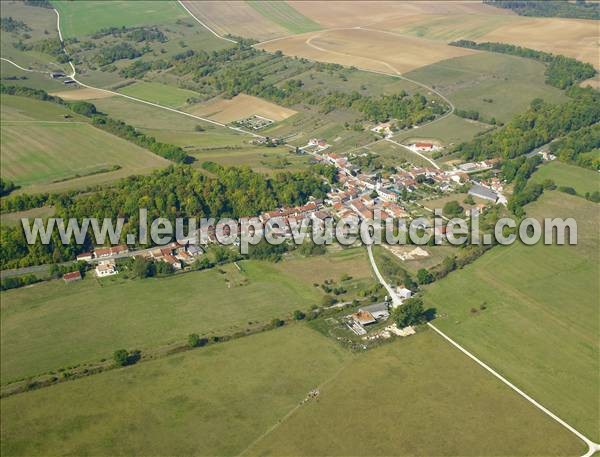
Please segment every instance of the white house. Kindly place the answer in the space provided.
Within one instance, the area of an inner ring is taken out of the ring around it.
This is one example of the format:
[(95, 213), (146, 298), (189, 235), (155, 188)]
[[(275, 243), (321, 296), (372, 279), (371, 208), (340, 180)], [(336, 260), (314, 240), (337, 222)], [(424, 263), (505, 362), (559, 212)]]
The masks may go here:
[(114, 275), (118, 273), (116, 266), (114, 262), (109, 260), (110, 261), (102, 261), (96, 266), (95, 271), (97, 277), (104, 277)]

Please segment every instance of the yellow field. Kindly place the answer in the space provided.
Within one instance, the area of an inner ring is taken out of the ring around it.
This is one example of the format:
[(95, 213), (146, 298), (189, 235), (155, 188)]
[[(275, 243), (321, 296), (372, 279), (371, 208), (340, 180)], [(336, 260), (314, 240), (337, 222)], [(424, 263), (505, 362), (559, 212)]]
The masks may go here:
[(244, 1), (184, 1), (185, 6), (192, 12), (192, 14), (209, 26), (216, 32), (222, 35), (232, 34), (233, 35), (256, 39), (260, 41), (288, 35), (288, 31), (276, 24), (268, 20)]
[(260, 48), (270, 51), (280, 50), (285, 54), (365, 69), (390, 73), (404, 73), (446, 59), (472, 54), (476, 52), (471, 50), (449, 46), (440, 42), (413, 37), (403, 36), (390, 32), (361, 28), (351, 28), (307, 33), (269, 42), (259, 45)]
[(599, 49), (599, 26), (597, 21), (589, 20), (553, 18), (520, 18), (520, 20), (504, 25), (481, 37), (478, 41), (504, 42), (543, 51), (566, 55), (593, 64), (595, 68), (600, 69)]
[(225, 99), (217, 98), (203, 104), (192, 106), (187, 110), (192, 114), (209, 118), (218, 122), (224, 123), (228, 123), (243, 119), (253, 115), (258, 115), (276, 121), (281, 121), (297, 113), (296, 111), (269, 102), (260, 98), (243, 94), (239, 94), (231, 99)]
[(90, 100), (106, 98), (114, 96), (112, 93), (92, 88), (82, 88), (74, 90), (68, 90), (57, 92), (51, 93), (51, 95), (57, 96), (65, 100)]
[(392, 19), (399, 21), (413, 21), (413, 16), (434, 15), (450, 15), (485, 14), (501, 16), (512, 15), (509, 11), (488, 6), (481, 3), (463, 1), (451, 2), (429, 1), (397, 2), (373, 1), (292, 1), (287, 2), (302, 14), (328, 28), (342, 27), (371, 26)]

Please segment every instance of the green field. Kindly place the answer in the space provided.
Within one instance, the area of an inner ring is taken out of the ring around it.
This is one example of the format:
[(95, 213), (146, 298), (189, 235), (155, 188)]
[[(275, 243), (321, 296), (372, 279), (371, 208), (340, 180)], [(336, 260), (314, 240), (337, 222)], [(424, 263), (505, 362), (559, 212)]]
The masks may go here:
[(478, 111), (483, 118), (488, 120), (494, 117), (501, 122), (507, 122), (515, 115), (525, 111), (534, 98), (542, 98), (548, 102), (559, 103), (567, 100), (566, 95), (560, 90), (544, 83), (545, 64), (529, 59), (494, 53), (483, 53), (449, 59), (418, 69), (407, 74), (411, 78), (429, 85), (437, 89), (454, 103), (457, 109)]
[(556, 160), (539, 167), (532, 177), (533, 180), (540, 183), (547, 179), (553, 180), (557, 186), (567, 186), (572, 187), (581, 195), (585, 195), (585, 193), (592, 193), (596, 191), (600, 191), (600, 175), (598, 172), (578, 166), (567, 164)]
[[(273, 318), (286, 316), (296, 309), (308, 309), (311, 305), (318, 304), (324, 293), (312, 285), (327, 279), (339, 279), (345, 269), (356, 278), (370, 278), (370, 270), (363, 250), (346, 250), (308, 259), (296, 258), (277, 264), (253, 261), (241, 261), (242, 272), (233, 265), (223, 266), (223, 274), (216, 269), (163, 278), (140, 280), (123, 280), (117, 276), (110, 280), (97, 281), (90, 272), (87, 279), (78, 283), (68, 284), (58, 281), (2, 292), (2, 367), (1, 376), (2, 382), (55, 369), (63, 366), (107, 357), (118, 347), (154, 348), (185, 339), (189, 333), (211, 334), (228, 333), (245, 329), (249, 321), (269, 321)], [(310, 267), (311, 275), (297, 272)], [(35, 339), (27, 338), (33, 332), (37, 335)], [(328, 276), (319, 272), (329, 271)]]
[[(14, 96), (1, 96), (2, 166), (1, 174), (3, 178), (11, 180), (28, 192), (46, 192), (85, 187), (95, 184), (105, 183), (133, 174), (146, 173), (158, 168), (168, 165), (168, 161), (126, 141), (92, 127), (86, 118), (75, 115), (64, 107), (48, 102)], [(115, 166), (122, 167), (115, 171), (110, 171)]]
[(57, 454), (69, 455), (236, 455), (299, 403), (309, 391), (333, 376), (351, 356), (334, 342), (301, 325), (288, 327), (118, 370), (8, 398), (2, 400), (1, 451), (3, 456), (44, 456)]
[[(600, 437), (598, 405), (600, 400), (598, 388), (599, 352), (598, 338), (599, 326), (598, 298), (599, 294), (599, 246), (598, 233), (599, 215), (597, 205), (583, 199), (554, 191), (545, 193), (538, 201), (526, 207), (529, 217), (574, 217), (578, 224), (578, 246), (515, 245), (495, 248), (472, 264), (434, 284), (425, 291), (426, 305), (435, 307), (442, 318), (436, 320), (436, 325), (537, 400), (596, 442)], [(484, 303), (486, 310), (479, 310)]]
[(407, 455), (464, 456), (498, 455), (580, 455), (584, 448), (576, 437), (539, 411), (432, 332), (427, 332), (372, 350), (349, 362), (334, 379), (322, 388), (318, 401), (302, 406), (249, 449), (248, 455), (275, 456), (303, 455), (308, 456), (334, 455), (375, 456)]
[(79, 37), (92, 34), (104, 28), (113, 27), (129, 27), (147, 25), (157, 25), (176, 21), (178, 19), (184, 19), (188, 17), (184, 9), (175, 1), (147, 1), (143, 0), (131, 1), (113, 1), (109, 2), (101, 1), (62, 1), (53, 0), (52, 4), (59, 11), (61, 18), (61, 30), (64, 38)]
[(451, 115), (441, 120), (425, 126), (399, 133), (394, 136), (394, 141), (402, 142), (406, 139), (417, 138), (430, 139), (440, 141), (446, 147), (466, 141), (470, 140), (478, 133), (486, 130), (491, 127), (485, 124), (461, 118), (455, 115)]
[(135, 82), (137, 83), (118, 89), (121, 93), (157, 104), (174, 108), (178, 108), (186, 104), (187, 99), (200, 96), (197, 92), (192, 91), (154, 82)]
[(390, 142), (388, 141), (379, 141), (371, 146), (366, 147), (366, 149), (376, 154), (381, 158), (384, 165), (391, 166), (396, 166), (400, 163), (405, 161), (420, 167), (432, 167), (431, 163), (408, 149)]
[(248, 4), (266, 18), (284, 28), (293, 34), (298, 34), (313, 31), (320, 30), (321, 26), (307, 17), (303, 15), (284, 1), (272, 2), (274, 1), (249, 1)]

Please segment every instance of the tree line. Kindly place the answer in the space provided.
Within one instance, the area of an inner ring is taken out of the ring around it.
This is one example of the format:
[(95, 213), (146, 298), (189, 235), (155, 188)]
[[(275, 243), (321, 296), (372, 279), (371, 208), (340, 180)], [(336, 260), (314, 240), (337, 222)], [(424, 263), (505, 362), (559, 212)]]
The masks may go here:
[[(330, 186), (312, 169), (296, 173), (282, 172), (268, 178), (245, 167), (223, 167), (212, 163), (210, 177), (201, 171), (182, 165), (171, 166), (147, 176), (132, 176), (124, 179), (111, 188), (105, 189), (89, 194), (78, 194), (74, 192), (38, 198), (38, 202), (52, 201), (56, 217), (82, 219), (86, 217), (109, 218), (124, 217), (123, 242), (126, 233), (139, 234), (139, 208), (147, 208), (149, 221), (162, 216), (174, 222), (176, 217), (231, 217), (254, 216), (277, 207), (304, 204), (309, 197), (324, 198)], [(3, 268), (23, 267), (36, 264), (57, 263), (72, 259), (79, 253), (89, 249), (93, 245), (91, 234), (87, 237), (85, 245), (62, 245), (58, 233), (53, 233), (50, 244), (44, 245), (39, 242), (28, 246), (21, 226), (11, 227), (1, 226), (0, 231), (0, 263)], [(2, 200), (19, 200), (32, 197), (14, 196)]]
[(501, 129), (477, 137), (471, 141), (458, 145), (454, 150), (460, 152), (465, 160), (480, 160), (496, 157), (507, 159), (511, 159), (529, 152), (559, 137), (589, 126), (600, 121), (600, 92), (587, 88), (572, 87), (568, 92), (572, 99), (562, 104), (558, 105), (547, 103), (540, 99), (534, 99), (526, 112), (516, 116)]
[(600, 19), (600, 6), (596, 3), (583, 0), (577, 0), (576, 2), (568, 1), (547, 0), (543, 1), (507, 0), (484, 0), (484, 3), (500, 8), (509, 9), (522, 16), (547, 17), (555, 17), (585, 19)]
[(458, 40), (449, 44), (458, 47), (508, 54), (537, 60), (546, 64), (546, 83), (555, 87), (562, 89), (566, 89), (582, 81), (596, 76), (596, 71), (591, 64), (582, 62), (575, 59), (563, 56), (504, 43), (490, 42), (477, 43), (469, 40)]
[[(550, 144), (550, 152), (557, 156), (561, 161), (575, 164), (590, 169), (600, 170), (600, 154), (598, 154), (600, 147), (600, 125), (598, 124), (592, 126), (583, 128), (579, 130), (572, 132), (565, 136)], [(590, 153), (595, 150), (597, 153)]]

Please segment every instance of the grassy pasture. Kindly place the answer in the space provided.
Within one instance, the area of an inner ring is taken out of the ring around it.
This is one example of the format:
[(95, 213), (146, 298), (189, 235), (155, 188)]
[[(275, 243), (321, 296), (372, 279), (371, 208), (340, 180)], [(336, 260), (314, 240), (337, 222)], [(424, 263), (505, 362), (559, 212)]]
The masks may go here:
[[(323, 292), (311, 285), (322, 281), (296, 273), (308, 264), (316, 271), (323, 271), (333, 263), (350, 271), (360, 271), (363, 278), (368, 267), (365, 256), (345, 257), (343, 263), (335, 260), (338, 253), (308, 259), (287, 260), (280, 264), (252, 261), (241, 261), (242, 273), (233, 264), (222, 268), (224, 274), (215, 269), (163, 278), (140, 280), (124, 280), (116, 277), (100, 282), (91, 277), (79, 283), (65, 284), (60, 280), (31, 287), (2, 292), (2, 382), (63, 366), (110, 356), (114, 350), (123, 347), (144, 349), (183, 340), (189, 333), (214, 334), (244, 330), (249, 321), (266, 321), (276, 317), (284, 317), (296, 309), (307, 309), (314, 304), (318, 304)], [(36, 339), (27, 338), (34, 332)]]
[(334, 455), (375, 456), (408, 455), (463, 456), (502, 455), (581, 455), (584, 446), (576, 437), (529, 404), (430, 330), (404, 340), (391, 343), (362, 354), (348, 362), (331, 381), (322, 387), (319, 399), (300, 407), (250, 448), (247, 455), (274, 456), (304, 455), (309, 456)]
[(126, 1), (113, 1), (109, 3), (102, 1), (52, 1), (53, 6), (59, 11), (61, 18), (61, 30), (64, 38), (80, 37), (92, 34), (104, 28), (113, 27), (127, 27), (147, 25), (158, 25), (175, 21), (179, 19), (187, 19), (187, 12), (175, 1), (153, 1), (139, 0), (134, 2)]
[[(1, 126), (2, 138), (2, 177), (13, 181), (23, 187), (22, 191), (30, 192), (55, 191), (109, 182), (134, 173), (146, 173), (170, 163), (144, 149), (92, 127), (85, 118), (75, 115), (65, 108), (51, 103), (15, 96), (2, 96)], [(95, 174), (91, 173), (110, 169), (115, 165), (119, 165), (121, 169)], [(67, 114), (73, 117), (65, 119)]]
[(7, 226), (15, 226), (21, 224), (21, 218), (45, 218), (53, 216), (54, 212), (54, 208), (45, 206), (39, 208), (35, 208), (28, 210), (21, 211), (9, 213), (4, 213), (0, 215), (0, 224)]
[(366, 149), (380, 156), (385, 164), (393, 166), (397, 165), (401, 162), (406, 161), (418, 166), (425, 167), (432, 167), (431, 163), (408, 149), (387, 141), (380, 141), (366, 148)]
[(320, 25), (300, 13), (290, 5), (283, 1), (252, 1), (247, 3), (266, 18), (271, 21), (279, 25), (293, 34), (298, 34), (317, 30), (321, 29)]
[(555, 160), (538, 168), (532, 178), (536, 182), (540, 183), (547, 179), (553, 180), (557, 186), (566, 186), (573, 187), (581, 196), (588, 192), (600, 191), (600, 178), (599, 173), (592, 170), (577, 166), (568, 164)]
[[(22, 2), (12, 1), (3, 1), (1, 13), (2, 17), (9, 17), (24, 22), (31, 30), (15, 33), (2, 30), (0, 34), (0, 49), (2, 57), (13, 61), (23, 67), (46, 71), (62, 70), (66, 71), (69, 66), (56, 63), (56, 59), (49, 55), (34, 50), (24, 51), (17, 49), (14, 45), (21, 41), (26, 44), (32, 44), (43, 39), (58, 38), (55, 13), (50, 9), (27, 6)], [(2, 62), (2, 67), (12, 66), (6, 62)], [(18, 70), (23, 76), (25, 71)], [(29, 35), (29, 39), (25, 37), (25, 33)], [(2, 76), (5, 76), (3, 67)], [(42, 78), (48, 78), (46, 74)]]
[[(50, 455), (55, 453), (79, 455), (113, 455), (121, 453), (129, 455), (236, 455), (298, 404), (310, 390), (332, 377), (351, 356), (333, 341), (319, 335), (302, 324), (284, 328), (106, 373), (9, 398), (2, 400), (1, 450), (4, 456)], [(106, 400), (120, 398), (117, 402)]]
[(486, 130), (491, 127), (486, 124), (461, 118), (455, 115), (451, 115), (443, 119), (428, 125), (396, 134), (393, 139), (397, 142), (402, 142), (406, 139), (411, 139), (426, 138), (441, 142), (446, 147), (465, 141), (469, 141), (478, 133)]
[(193, 91), (153, 82), (136, 82), (135, 84), (126, 86), (120, 89), (119, 92), (137, 98), (161, 105), (174, 108), (178, 108), (184, 105), (189, 98), (201, 95)]
[[(526, 207), (529, 217), (574, 217), (578, 224), (578, 246), (542, 245), (528, 246), (521, 244), (496, 248), (462, 270), (454, 272), (427, 289), (425, 295), (426, 305), (435, 307), (443, 318), (436, 320), (436, 325), (537, 400), (595, 441), (599, 440), (598, 389), (597, 374), (599, 369), (598, 326), (599, 265), (598, 220), (597, 205), (580, 198), (556, 192), (546, 192), (538, 201)], [(487, 309), (479, 310), (484, 302)]]
[(525, 111), (533, 98), (541, 98), (548, 102), (559, 103), (568, 100), (564, 92), (544, 83), (545, 64), (528, 59), (494, 53), (481, 52), (477, 54), (444, 60), (416, 70), (406, 76), (434, 87), (450, 99), (458, 109), (478, 111), (484, 119), (495, 118), (503, 122), (509, 121), (514, 115)]

